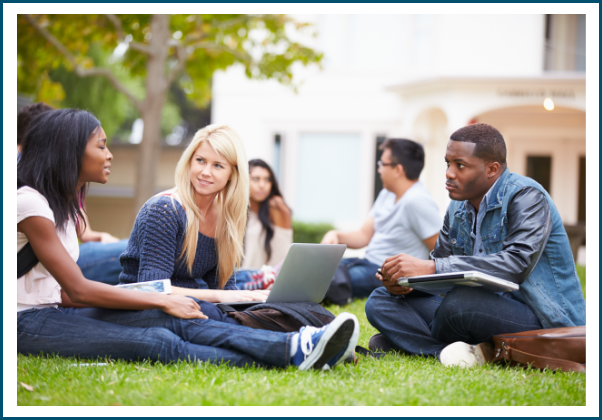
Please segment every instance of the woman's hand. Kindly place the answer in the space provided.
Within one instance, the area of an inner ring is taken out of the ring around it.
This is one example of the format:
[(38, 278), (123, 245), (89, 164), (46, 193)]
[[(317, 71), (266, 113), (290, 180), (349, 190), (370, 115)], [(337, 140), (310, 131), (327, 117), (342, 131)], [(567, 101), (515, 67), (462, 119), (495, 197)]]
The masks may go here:
[(269, 201), (270, 218), (273, 224), (279, 227), (286, 229), (292, 228), (291, 212), (281, 196), (273, 196)]
[(178, 295), (165, 295), (166, 298), (163, 310), (166, 313), (175, 317), (185, 319), (207, 319), (208, 317), (201, 312), (199, 304), (189, 297)]
[(216, 302), (220, 303), (229, 302), (244, 302), (260, 300), (262, 301), (266, 299), (269, 294), (269, 291), (265, 290), (250, 291), (240, 290), (216, 290), (214, 291)]
[(288, 212), (290, 211), (288, 207), (286, 205), (282, 197), (278, 196), (273, 196), (269, 201), (269, 207), (280, 212)]

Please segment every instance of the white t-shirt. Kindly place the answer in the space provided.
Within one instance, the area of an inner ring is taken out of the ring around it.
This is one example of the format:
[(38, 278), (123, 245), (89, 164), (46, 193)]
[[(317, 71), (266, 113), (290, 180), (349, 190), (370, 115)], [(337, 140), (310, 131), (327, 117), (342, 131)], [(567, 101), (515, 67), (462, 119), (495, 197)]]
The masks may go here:
[[(17, 312), (32, 308), (55, 307), (61, 302), (61, 287), (40, 261), (33, 269), (17, 280)], [(35, 190), (29, 187), (23, 187), (17, 190), (17, 224), (29, 217), (35, 216), (44, 217), (55, 223), (54, 215), (45, 197)], [(78, 240), (75, 225), (72, 221), (68, 221), (64, 232), (57, 231), (57, 235), (70, 256), (77, 262), (79, 255)], [(27, 236), (21, 232), (17, 232), (17, 253), (29, 242)]]
[(429, 250), (423, 241), (439, 232), (442, 226), (443, 220), (439, 213), (437, 205), (428, 191), (421, 182), (416, 182), (405, 193), (397, 203), (395, 194), (385, 189), (380, 192), (369, 214), (374, 220), (374, 234), (366, 250), (365, 258), (374, 264), (382, 265), (386, 258), (403, 253), (425, 260), (429, 258)]

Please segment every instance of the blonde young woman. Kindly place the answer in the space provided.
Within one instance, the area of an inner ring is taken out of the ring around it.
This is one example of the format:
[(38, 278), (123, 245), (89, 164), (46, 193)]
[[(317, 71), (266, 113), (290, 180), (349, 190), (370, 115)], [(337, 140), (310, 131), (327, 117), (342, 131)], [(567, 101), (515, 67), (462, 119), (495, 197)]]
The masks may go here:
[[(249, 202), (249, 181), (248, 166), (242, 144), (235, 132), (227, 126), (214, 124), (198, 131), (178, 162), (175, 178), (176, 188), (162, 193), (149, 200), (139, 212), (126, 250), (120, 258), (123, 269), (120, 279), (122, 283), (128, 283), (170, 278), (175, 294), (183, 294), (210, 302), (248, 301), (265, 299), (266, 291), (237, 291), (234, 280), (229, 280), (236, 266), (240, 266), (243, 254), (243, 242)], [(200, 289), (196, 279), (203, 279), (210, 289)]]

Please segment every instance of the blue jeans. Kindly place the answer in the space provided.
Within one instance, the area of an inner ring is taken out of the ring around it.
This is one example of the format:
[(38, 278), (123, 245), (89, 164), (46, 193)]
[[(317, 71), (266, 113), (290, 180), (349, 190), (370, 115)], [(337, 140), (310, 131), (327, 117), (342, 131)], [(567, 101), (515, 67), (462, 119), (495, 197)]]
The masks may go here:
[(447, 345), (460, 340), (470, 344), (477, 344), (483, 342), (492, 342), (493, 335), (541, 329), (541, 324), (537, 317), (527, 305), (512, 298), (510, 294), (499, 295), (479, 288), (459, 286), (448, 292), (444, 298), (417, 291), (398, 296), (388, 293), (384, 287), (375, 290), (366, 303), (365, 310), (368, 321), (398, 349), (411, 354), (436, 355)]
[(77, 263), (86, 279), (113, 285), (119, 284), (119, 275), (122, 270), (119, 260), (120, 255), (124, 252), (127, 245), (128, 238), (115, 243), (87, 242), (80, 244), (80, 254)]
[[(21, 312), (18, 316), (18, 352), (24, 354), (54, 353), (63, 356), (89, 358), (107, 357), (126, 360), (149, 360), (167, 362), (182, 360), (195, 360), (215, 363), (226, 362), (236, 366), (254, 365), (265, 366), (285, 366), (289, 364), (291, 333), (284, 333), (254, 329), (212, 319), (185, 320), (173, 317), (160, 310), (117, 310), (94, 308), (49, 308)], [(207, 310), (204, 302), (202, 309)]]
[(366, 259), (358, 258), (347, 258), (341, 260), (340, 264), (346, 266), (349, 272), (352, 291), (352, 296), (355, 298), (364, 298), (370, 296), (373, 290), (382, 286), (382, 282), (376, 279), (375, 275), (380, 266), (372, 263)]
[(258, 270), (240, 270), (237, 272), (233, 273), (233, 274), (231, 278), (235, 278), (237, 288), (240, 290), (246, 290), (244, 285), (249, 282), (250, 282), (254, 281), (252, 277), (252, 275), (260, 271)]

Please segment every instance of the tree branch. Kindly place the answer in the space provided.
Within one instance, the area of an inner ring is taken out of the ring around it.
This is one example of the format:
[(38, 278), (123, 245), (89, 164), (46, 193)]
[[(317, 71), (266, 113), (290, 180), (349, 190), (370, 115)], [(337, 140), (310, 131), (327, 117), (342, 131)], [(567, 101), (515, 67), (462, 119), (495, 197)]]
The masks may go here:
[(237, 58), (245, 62), (250, 61), (251, 57), (248, 53), (239, 51), (229, 47), (212, 42), (200, 42), (189, 45), (188, 47), (192, 47), (193, 49), (192, 51), (199, 49), (211, 49), (220, 50), (229, 53), (233, 55)]
[(73, 65), (75, 73), (80, 77), (85, 77), (98, 75), (106, 77), (116, 89), (125, 95), (137, 108), (141, 114), (144, 107), (143, 102), (137, 99), (116, 77), (109, 69), (96, 68), (84, 69), (80, 66), (75, 57), (60, 41), (44, 28), (39, 25), (31, 15), (25, 14), (24, 16), (31, 25), (49, 42)]
[(125, 34), (122, 24), (120, 20), (116, 15), (112, 14), (106, 14), (105, 16), (111, 21), (115, 28), (117, 32), (118, 36), (122, 41), (127, 43), (129, 48), (150, 55), (152, 54), (151, 49), (147, 45), (133, 41), (129, 42), (125, 42)]
[(166, 83), (167, 88), (169, 88), (177, 74), (183, 70), (186, 60), (188, 55), (185, 48), (181, 45), (177, 44), (178, 45), (174, 45), (177, 59), (178, 61), (176, 65), (169, 73), (166, 78), (167, 85)]

